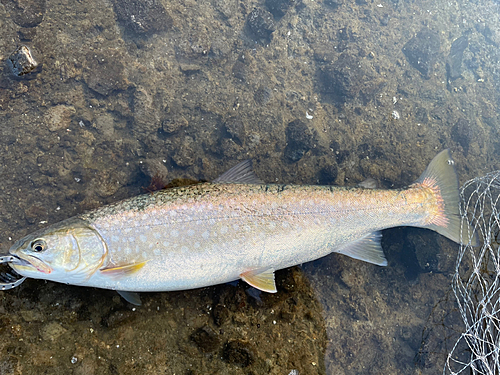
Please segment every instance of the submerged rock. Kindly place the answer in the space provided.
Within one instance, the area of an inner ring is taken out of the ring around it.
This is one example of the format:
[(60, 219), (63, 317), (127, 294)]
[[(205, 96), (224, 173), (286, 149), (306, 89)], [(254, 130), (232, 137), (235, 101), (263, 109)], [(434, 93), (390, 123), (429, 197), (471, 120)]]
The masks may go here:
[(451, 136), (454, 141), (461, 145), (464, 151), (465, 156), (467, 156), (471, 141), (473, 140), (473, 131), (470, 122), (466, 119), (460, 118), (453, 127), (451, 132)]
[(151, 33), (167, 30), (172, 26), (172, 19), (162, 3), (157, 0), (114, 0), (113, 5), (119, 21), (131, 29), (135, 32), (140, 34)]
[(297, 2), (294, 0), (265, 0), (265, 4), (274, 17), (279, 18), (283, 17), (287, 12), (291, 6), (292, 6)]
[(450, 49), (450, 52), (446, 60), (446, 68), (447, 76), (448, 80), (454, 80), (460, 77), (462, 72), (462, 64), (463, 54), (465, 50), (468, 46), (468, 36), (461, 36), (454, 41)]
[(433, 67), (440, 48), (440, 42), (439, 35), (435, 32), (425, 27), (424, 27), (411, 39), (405, 44), (402, 50), (411, 66), (418, 70), (425, 78), (429, 78), (430, 73)]
[(248, 343), (241, 340), (235, 340), (227, 343), (224, 348), (223, 353), (223, 359), (227, 362), (234, 365), (241, 367), (247, 367), (251, 365), (254, 361), (255, 354)]
[(321, 72), (323, 86), (322, 91), (336, 103), (341, 104), (349, 100), (359, 97), (365, 104), (369, 102), (378, 91), (385, 85), (385, 81), (375, 72), (370, 62), (347, 51), (342, 53), (335, 63), (324, 67)]
[(31, 73), (39, 71), (39, 63), (35, 59), (32, 54), (31, 50), (28, 46), (24, 45), (20, 45), (9, 57), (7, 61), (13, 75), (17, 77), (21, 77)]
[(261, 8), (256, 8), (248, 15), (247, 21), (248, 27), (251, 33), (258, 41), (262, 41), (266, 43), (270, 42), (271, 33), (275, 30), (275, 27), (273, 15), (269, 12)]
[(98, 52), (100, 53), (92, 52), (88, 53), (87, 56), (86, 69), (84, 75), (84, 79), (89, 88), (102, 95), (108, 95), (115, 90), (122, 90), (126, 89), (128, 85), (125, 73), (125, 68), (122, 62), (122, 55), (112, 50), (108, 53)]
[(292, 162), (295, 162), (301, 159), (305, 153), (311, 149), (313, 145), (313, 135), (311, 131), (303, 121), (296, 120), (291, 122), (287, 125), (286, 132), (287, 145), (285, 149), (284, 154), (285, 158)]
[(34, 27), (41, 23), (43, 19), (45, 13), (46, 5), (46, 0), (1, 0), (1, 2), (6, 8), (10, 14), (14, 22), (18, 25), (22, 27)]

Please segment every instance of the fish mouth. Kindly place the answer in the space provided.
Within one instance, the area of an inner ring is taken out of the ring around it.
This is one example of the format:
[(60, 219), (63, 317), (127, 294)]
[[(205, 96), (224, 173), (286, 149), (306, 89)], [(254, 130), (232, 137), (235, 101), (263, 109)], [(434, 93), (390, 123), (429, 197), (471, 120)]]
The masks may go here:
[(21, 270), (26, 268), (30, 269), (35, 268), (36, 270), (45, 274), (49, 274), (52, 272), (52, 268), (39, 259), (33, 256), (24, 254), (10, 254), (0, 258), (0, 264), (6, 261), (1, 262), (1, 258), (5, 257), (11, 257), (7, 262), (11, 263), (12, 266)]

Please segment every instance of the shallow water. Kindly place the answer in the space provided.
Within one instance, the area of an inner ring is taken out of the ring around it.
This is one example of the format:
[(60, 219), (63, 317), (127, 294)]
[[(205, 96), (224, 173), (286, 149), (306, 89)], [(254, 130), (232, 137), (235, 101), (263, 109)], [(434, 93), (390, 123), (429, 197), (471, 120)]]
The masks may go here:
[[(252, 159), (257, 174), (263, 181), (353, 186), (371, 176), (385, 189), (412, 184), (439, 150), (451, 148), (461, 182), (499, 168), (500, 30), (498, 1), (374, 1), (358, 0), (288, 1), (108, 1), (0, 1), (0, 159), (1, 251), (7, 251), (12, 241), (46, 225), (102, 205), (145, 192), (176, 179), (212, 180), (242, 159)], [(278, 294), (255, 295), (246, 284), (222, 285), (192, 291), (143, 294), (143, 307), (133, 307), (113, 292), (33, 280), (0, 294), (0, 374), (293, 374), (295, 369), (300, 374), (434, 374), (442, 372), (446, 357), (462, 327), (450, 289), (457, 245), (427, 230), (397, 228), (385, 231), (382, 244), (390, 265), (384, 269), (334, 254), (323, 259), (277, 273)], [(20, 44), (29, 46), (39, 67), (20, 76), (13, 53)]]

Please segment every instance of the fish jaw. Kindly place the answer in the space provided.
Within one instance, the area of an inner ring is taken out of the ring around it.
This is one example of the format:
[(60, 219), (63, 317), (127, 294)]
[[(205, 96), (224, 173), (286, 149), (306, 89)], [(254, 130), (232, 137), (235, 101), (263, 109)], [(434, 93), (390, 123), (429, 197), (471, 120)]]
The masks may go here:
[(14, 269), (23, 276), (23, 270), (28, 271), (33, 271), (33, 269), (45, 275), (51, 274), (53, 270), (51, 267), (36, 257), (24, 254), (19, 254), (11, 253), (20, 259), (22, 261), (19, 263), (15, 262), (11, 263), (16, 267)]

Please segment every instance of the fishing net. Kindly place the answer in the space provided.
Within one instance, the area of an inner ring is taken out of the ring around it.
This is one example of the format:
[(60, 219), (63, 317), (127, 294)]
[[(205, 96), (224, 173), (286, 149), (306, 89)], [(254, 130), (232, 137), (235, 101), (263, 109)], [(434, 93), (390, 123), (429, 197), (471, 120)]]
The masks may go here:
[[(477, 231), (481, 242), (480, 246), (461, 245), (457, 260), (452, 288), (457, 300), (459, 310), (465, 326), (464, 330), (448, 355), (444, 371), (445, 374), (500, 374), (500, 251), (499, 247), (500, 237), (500, 170), (469, 181), (461, 188), (461, 216), (463, 221), (467, 221), (471, 227)], [(461, 238), (464, 244), (470, 243), (470, 238)], [(468, 233), (463, 232), (463, 237), (467, 237)]]

